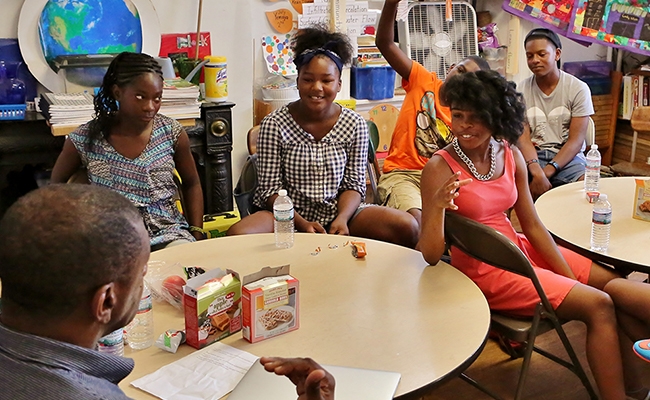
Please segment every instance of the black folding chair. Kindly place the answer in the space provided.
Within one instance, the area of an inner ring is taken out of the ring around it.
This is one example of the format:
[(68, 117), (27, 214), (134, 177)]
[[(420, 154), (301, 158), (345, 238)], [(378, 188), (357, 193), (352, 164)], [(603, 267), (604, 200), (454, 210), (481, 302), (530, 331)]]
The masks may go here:
[[(445, 237), (448, 246), (452, 246), (474, 258), (498, 268), (529, 278), (541, 299), (532, 318), (513, 317), (491, 310), (491, 328), (507, 339), (525, 344), (523, 359), (519, 380), (514, 399), (521, 399), (530, 363), (533, 350), (567, 368), (577, 375), (592, 399), (599, 399), (578, 359), (574, 350), (562, 327), (563, 321), (559, 320), (546, 295), (529, 261), (522, 251), (506, 236), (492, 228), (447, 210), (445, 217)], [(537, 336), (554, 329), (559, 337), (570, 359), (570, 362), (533, 345)], [(502, 398), (463, 373), (460, 378), (497, 400)], [(515, 352), (509, 352), (512, 357), (516, 357)]]

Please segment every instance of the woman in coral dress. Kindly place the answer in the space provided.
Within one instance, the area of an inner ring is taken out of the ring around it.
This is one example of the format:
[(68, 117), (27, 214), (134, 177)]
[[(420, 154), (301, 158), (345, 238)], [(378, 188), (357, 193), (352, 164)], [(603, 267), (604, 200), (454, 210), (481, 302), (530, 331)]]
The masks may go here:
[[(493, 71), (481, 71), (450, 78), (441, 89), (441, 99), (451, 107), (452, 131), (456, 138), (453, 143), (436, 153), (424, 168), (422, 177), (423, 221), (419, 247), (428, 263), (436, 264), (444, 251), (444, 217), (446, 208), (491, 227), (504, 234), (520, 247), (530, 260), (552, 305), (561, 319), (583, 321), (587, 328), (587, 356), (602, 399), (645, 398), (648, 392), (639, 381), (637, 372), (629, 361), (633, 359), (632, 341), (650, 335), (650, 312), (645, 310), (650, 302), (650, 286), (626, 280), (614, 271), (592, 263), (589, 259), (557, 246), (537, 216), (529, 189), (526, 164), (516, 144), (525, 120), (525, 105), (512, 84)], [(539, 298), (530, 280), (477, 261), (452, 247), (452, 264), (471, 278), (484, 293), (492, 309), (522, 316), (532, 315)], [(516, 233), (504, 212), (513, 206), (521, 224), (524, 235)], [(619, 344), (619, 331), (624, 333)]]

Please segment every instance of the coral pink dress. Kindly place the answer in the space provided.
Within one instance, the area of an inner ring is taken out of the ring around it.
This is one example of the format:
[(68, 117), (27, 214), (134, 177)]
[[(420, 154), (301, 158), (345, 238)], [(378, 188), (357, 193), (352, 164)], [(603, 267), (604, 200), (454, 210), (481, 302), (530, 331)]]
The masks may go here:
[[(524, 252), (533, 265), (540, 282), (553, 307), (557, 309), (577, 281), (552, 272), (551, 268), (537, 252), (525, 236), (515, 231), (505, 212), (514, 205), (517, 199), (517, 190), (515, 182), (515, 171), (516, 167), (512, 151), (507, 143), (503, 142), (505, 154), (505, 166), (503, 175), (495, 179), (487, 181), (480, 181), (471, 176), (446, 150), (440, 150), (435, 154), (442, 157), (454, 172), (462, 171), (459, 179), (473, 178), (472, 183), (460, 188), (459, 195), (454, 201), (458, 208), (457, 213), (494, 228), (508, 237)], [(470, 257), (456, 248), (452, 248), (452, 265), (464, 273), (477, 284), (486, 297), (491, 309), (523, 316), (530, 316), (539, 302), (537, 293), (529, 279), (491, 266)], [(580, 282), (587, 283), (592, 262), (588, 259), (560, 246), (560, 251)]]

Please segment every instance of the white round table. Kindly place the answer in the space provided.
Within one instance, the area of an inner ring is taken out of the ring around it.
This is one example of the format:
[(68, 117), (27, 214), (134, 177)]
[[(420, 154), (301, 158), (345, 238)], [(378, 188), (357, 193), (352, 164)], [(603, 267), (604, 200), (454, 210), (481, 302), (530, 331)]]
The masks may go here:
[[(475, 284), (458, 270), (442, 262), (429, 267), (420, 252), (387, 243), (366, 239), (320, 234), (296, 234), (292, 249), (275, 249), (273, 233), (212, 239), (153, 252), (150, 260), (211, 268), (234, 269), (242, 276), (256, 271), (265, 266), (291, 265), (291, 274), (300, 281), (300, 329), (253, 344), (247, 343), (239, 332), (223, 340), (227, 344), (258, 356), (311, 357), (320, 363), (400, 372), (402, 376), (396, 392), (396, 398), (417, 398), (427, 393), (437, 384), (460, 373), (476, 359), (485, 344), (490, 322), (490, 312), (484, 296)], [(139, 400), (154, 397), (129, 385), (131, 381), (147, 374), (194, 351), (184, 344), (175, 355), (153, 347), (140, 351), (125, 350), (125, 355), (135, 359), (135, 370), (120, 385), (128, 396)], [(185, 326), (182, 312), (165, 303), (154, 303), (154, 320), (156, 337), (167, 329), (181, 329)], [(352, 257), (350, 246), (343, 246), (349, 239), (366, 242), (367, 254), (364, 260)]]
[(635, 177), (613, 177), (611, 178), (601, 178), (599, 186), (600, 192), (606, 194), (612, 206), (612, 217), (609, 247), (607, 253), (592, 251), (590, 247), (591, 223), (593, 204), (589, 203), (585, 196), (584, 183), (581, 181), (557, 187), (545, 193), (536, 200), (535, 206), (540, 219), (558, 243), (589, 258), (609, 264), (628, 274), (631, 270), (650, 273), (650, 257), (646, 246), (650, 246), (650, 222), (632, 219), (635, 194)]

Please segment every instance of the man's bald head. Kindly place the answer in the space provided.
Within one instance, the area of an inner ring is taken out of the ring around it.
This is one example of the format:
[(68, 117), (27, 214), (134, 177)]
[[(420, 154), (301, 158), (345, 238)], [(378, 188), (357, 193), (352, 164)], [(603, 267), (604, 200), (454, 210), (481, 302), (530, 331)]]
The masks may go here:
[(89, 299), (97, 288), (109, 282), (119, 282), (132, 276), (135, 261), (142, 250), (142, 242), (137, 228), (144, 223), (136, 208), (123, 196), (106, 188), (90, 185), (63, 184), (47, 186), (29, 193), (20, 199), (10, 207), (0, 222), (0, 278), (2, 282), (2, 296), (28, 313), (45, 313), (49, 315), (64, 315)]

